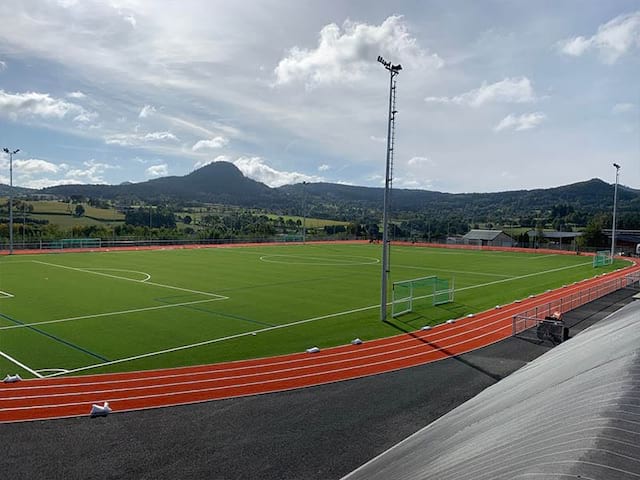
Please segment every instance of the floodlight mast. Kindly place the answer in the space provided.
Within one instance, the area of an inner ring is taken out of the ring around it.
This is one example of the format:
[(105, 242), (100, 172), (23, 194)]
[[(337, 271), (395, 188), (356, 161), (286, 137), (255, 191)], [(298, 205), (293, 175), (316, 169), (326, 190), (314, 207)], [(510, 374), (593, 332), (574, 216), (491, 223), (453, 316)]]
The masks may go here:
[(390, 193), (390, 187), (392, 179), (392, 163), (394, 145), (392, 134), (392, 125), (394, 125), (396, 111), (395, 108), (395, 78), (403, 68), (400, 64), (394, 65), (390, 62), (386, 61), (383, 57), (378, 56), (377, 61), (383, 65), (390, 74), (388, 119), (387, 140), (386, 163), (385, 183), (383, 205), (383, 246), (382, 259), (381, 292), (380, 317), (381, 321), (386, 321), (387, 315), (387, 287), (389, 271), (389, 247), (388, 224)]
[(12, 161), (13, 155), (17, 154), (21, 149), (16, 149), (12, 151), (4, 146), (3, 151), (9, 155), (10, 178), (9, 201), (9, 254), (13, 254), (13, 192), (12, 169)]
[(618, 163), (613, 163), (613, 165), (616, 169), (616, 174), (614, 192), (613, 219), (612, 217), (612, 234), (611, 253), (611, 257), (613, 261), (615, 253), (615, 247), (616, 225), (616, 218), (617, 196), (618, 183), (619, 175), (619, 171), (621, 167)]

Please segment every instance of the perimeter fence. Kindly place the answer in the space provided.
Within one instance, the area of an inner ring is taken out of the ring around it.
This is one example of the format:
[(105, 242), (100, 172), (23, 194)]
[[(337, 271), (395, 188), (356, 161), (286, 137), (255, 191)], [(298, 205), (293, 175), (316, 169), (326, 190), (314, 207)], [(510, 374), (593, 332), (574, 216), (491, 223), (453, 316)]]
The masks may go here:
[(640, 271), (636, 271), (621, 277), (610, 279), (603, 282), (560, 297), (538, 306), (531, 308), (513, 316), (512, 325), (512, 335), (517, 336), (536, 327), (541, 323), (546, 321), (557, 313), (563, 314), (604, 296), (624, 288), (632, 288), (640, 290)]

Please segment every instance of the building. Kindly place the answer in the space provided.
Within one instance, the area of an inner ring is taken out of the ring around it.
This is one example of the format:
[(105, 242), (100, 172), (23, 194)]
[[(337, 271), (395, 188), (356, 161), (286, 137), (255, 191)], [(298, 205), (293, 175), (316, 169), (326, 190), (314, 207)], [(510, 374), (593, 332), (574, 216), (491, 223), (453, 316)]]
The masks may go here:
[(511, 247), (515, 245), (513, 238), (501, 230), (483, 230), (473, 229), (462, 237), (464, 244), (483, 246), (488, 246)]
[[(545, 231), (541, 231), (541, 238), (545, 243), (558, 246), (562, 249), (564, 247), (574, 250), (575, 248), (575, 242), (578, 237), (582, 236), (581, 232), (546, 231)], [(531, 243), (539, 245), (540, 243), (537, 238), (539, 232), (536, 230), (529, 230), (527, 234)]]

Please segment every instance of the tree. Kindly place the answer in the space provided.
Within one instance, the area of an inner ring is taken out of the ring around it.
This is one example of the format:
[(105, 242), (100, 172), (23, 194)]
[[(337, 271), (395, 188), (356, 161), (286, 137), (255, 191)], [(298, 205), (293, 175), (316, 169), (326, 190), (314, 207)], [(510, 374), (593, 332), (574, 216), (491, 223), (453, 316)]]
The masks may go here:
[(85, 209), (82, 204), (77, 204), (75, 208), (75, 215), (76, 217), (80, 217), (84, 215), (85, 213)]
[(603, 223), (601, 217), (597, 217), (588, 222), (586, 227), (581, 238), (584, 245), (592, 247), (599, 247), (607, 245), (607, 237), (602, 231)]
[(183, 223), (187, 225), (191, 224), (192, 222), (192, 217), (189, 215), (185, 215), (183, 218)]

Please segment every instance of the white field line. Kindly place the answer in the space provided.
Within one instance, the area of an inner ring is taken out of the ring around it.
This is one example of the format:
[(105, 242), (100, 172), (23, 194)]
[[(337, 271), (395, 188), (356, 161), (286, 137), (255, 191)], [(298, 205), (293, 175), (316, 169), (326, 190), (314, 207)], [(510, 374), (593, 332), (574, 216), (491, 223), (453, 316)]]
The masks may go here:
[[(136, 273), (141, 275), (145, 277), (144, 279), (138, 280), (139, 282), (143, 283), (151, 279), (151, 275), (146, 272), (125, 269), (107, 268), (95, 268), (97, 269), (92, 269), (89, 271), (96, 271), (100, 272), (105, 271), (112, 271), (121, 272)], [(125, 277), (117, 277), (120, 278), (127, 278)]]
[(190, 289), (146, 281), (133, 279), (90, 270), (45, 262), (41, 261), (33, 260), (34, 263), (66, 269), (86, 273), (103, 276), (111, 278), (139, 283), (143, 283), (146, 285), (151, 285), (164, 288), (188, 292), (214, 297), (221, 299), (228, 299), (229, 297), (217, 294)]
[(65, 372), (69, 371), (67, 369), (57, 368), (50, 368), (48, 369), (40, 369), (36, 370), (40, 373), (53, 372)]
[(14, 296), (14, 295), (7, 292), (1, 291), (0, 292), (0, 299), (5, 298), (13, 298)]
[[(379, 304), (354, 309), (347, 311), (334, 313), (265, 328), (257, 330), (206, 340), (192, 344), (184, 345), (154, 352), (149, 352), (142, 354), (102, 363), (91, 365), (70, 370), (68, 373), (75, 373), (107, 366), (165, 354), (239, 338), (257, 333), (261, 333), (295, 326), (317, 321), (351, 314), (379, 308)], [(507, 279), (496, 280), (496, 281), (461, 288), (455, 291), (467, 290), (534, 276), (591, 264), (591, 262), (553, 269), (541, 272), (533, 273)], [(53, 377), (61, 374), (52, 374), (47, 377)]]
[(452, 273), (466, 274), (470, 275), (483, 276), (487, 276), (507, 278), (516, 278), (509, 275), (488, 273), (456, 270), (444, 269), (440, 268), (424, 267), (405, 265), (394, 265), (394, 267), (399, 268), (404, 268), (411, 269), (432, 271)]
[(203, 303), (223, 300), (225, 298), (211, 298), (209, 299), (199, 300), (188, 302), (184, 302), (173, 304), (139, 308), (120, 311), (110, 312), (80, 316), (37, 322), (5, 326), (0, 327), (0, 330), (8, 330), (12, 329), (36, 326), (66, 322), (86, 319), (113, 316), (148, 311), (165, 309)]
[(7, 354), (1, 351), (0, 350), (0, 355), (16, 365), (22, 368), (35, 376), (39, 378), (43, 378), (43, 375), (40, 374), (34, 370), (15, 359)]
[[(174, 396), (195, 393), (222, 390), (232, 388), (244, 387), (274, 383), (312, 377), (320, 375), (342, 372), (363, 368), (363, 365), (348, 366), (331, 370), (318, 374), (317, 372), (304, 374), (283, 378), (279, 378), (268, 380), (260, 380), (241, 384), (202, 388), (200, 389), (145, 395), (131, 397), (109, 398), (109, 402), (112, 402)], [(100, 399), (71, 403), (41, 405), (37, 405), (18, 407), (10, 407), (2, 410), (6, 411), (26, 410), (38, 408), (53, 408), (98, 403), (104, 401), (102, 398), (96, 397)], [(405, 356), (405, 359), (428, 355), (439, 350), (446, 349), (471, 342), (482, 337), (495, 334), (495, 330), (479, 336), (427, 352), (423, 351)], [(105, 390), (104, 393), (135, 390), (146, 387), (137, 387), (133, 388), (122, 388)], [(60, 396), (77, 395), (78, 393), (67, 394), (67, 393), (33, 396), (36, 398), (44, 398)], [(383, 365), (393, 360), (385, 359), (364, 365), (368, 367)], [(183, 384), (202, 383), (196, 380), (196, 381), (183, 382)], [(91, 394), (101, 394), (102, 392), (85, 392)], [(512, 327), (508, 325), (500, 329), (508, 328)]]
[(550, 254), (546, 255), (535, 255), (527, 259), (530, 260), (535, 260), (543, 258), (553, 257), (558, 256), (555, 254)]

